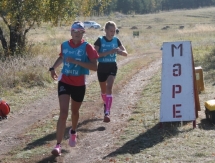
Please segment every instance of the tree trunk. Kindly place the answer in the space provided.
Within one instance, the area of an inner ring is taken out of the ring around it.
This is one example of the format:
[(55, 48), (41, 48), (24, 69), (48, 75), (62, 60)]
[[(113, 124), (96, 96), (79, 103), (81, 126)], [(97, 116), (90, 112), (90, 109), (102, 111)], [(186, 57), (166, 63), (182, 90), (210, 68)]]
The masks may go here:
[(17, 22), (16, 26), (11, 27), (13, 26), (11, 26), (9, 27), (10, 31), (10, 50), (12, 53), (13, 56), (15, 52), (20, 53), (24, 50), (26, 44), (25, 40), (26, 42), (26, 34), (29, 30), (30, 29), (25, 29), (24, 33), (23, 30), (19, 25)]
[(17, 43), (18, 37), (16, 27), (10, 26), (9, 26), (10, 32), (10, 44), (9, 48), (12, 55), (14, 55), (14, 54), (16, 50)]
[(3, 48), (6, 54), (8, 51), (8, 49), (7, 42), (3, 34), (3, 32), (1, 28), (0, 29), (0, 38), (2, 45)]

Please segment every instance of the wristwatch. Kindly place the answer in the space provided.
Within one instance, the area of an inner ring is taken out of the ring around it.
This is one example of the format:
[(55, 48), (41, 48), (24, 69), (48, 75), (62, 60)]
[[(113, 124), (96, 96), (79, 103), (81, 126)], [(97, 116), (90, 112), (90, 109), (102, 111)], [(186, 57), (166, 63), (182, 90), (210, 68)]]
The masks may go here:
[(52, 66), (50, 69), (49, 67), (49, 71), (53, 71), (54, 69)]

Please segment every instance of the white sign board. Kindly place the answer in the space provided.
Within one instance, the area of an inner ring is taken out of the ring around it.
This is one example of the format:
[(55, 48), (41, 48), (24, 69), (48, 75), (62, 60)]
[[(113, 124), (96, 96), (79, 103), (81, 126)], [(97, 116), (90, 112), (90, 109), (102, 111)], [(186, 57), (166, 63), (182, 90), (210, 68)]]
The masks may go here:
[(181, 42), (167, 42), (163, 43), (162, 62), (162, 69), (161, 92), (160, 116), (160, 122), (184, 121), (191, 121), (196, 119), (195, 108), (194, 82), (193, 61), (191, 42), (189, 41), (185, 41)]

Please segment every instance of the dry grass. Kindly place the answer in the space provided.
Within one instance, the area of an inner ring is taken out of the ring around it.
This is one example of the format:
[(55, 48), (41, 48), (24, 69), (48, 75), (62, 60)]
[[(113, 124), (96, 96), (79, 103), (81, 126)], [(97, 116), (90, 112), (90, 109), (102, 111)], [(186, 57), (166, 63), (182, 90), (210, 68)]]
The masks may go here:
[[(204, 111), (199, 112), (199, 117), (197, 120), (197, 128), (193, 129), (192, 122), (185, 122), (163, 123), (163, 127), (160, 129), (159, 118), (160, 90), (161, 80), (160, 75), (160, 71), (151, 81), (151, 83), (144, 89), (142, 93), (142, 97), (134, 110), (132, 115), (128, 121), (128, 125), (116, 142), (115, 146), (119, 147), (116, 151), (112, 152), (109, 156), (116, 162), (125, 162), (126, 160), (129, 162), (142, 162), (143, 159), (145, 163), (146, 162), (151, 162), (155, 163), (166, 162), (200, 162), (214, 162), (215, 155), (213, 151), (213, 147), (215, 142), (213, 141), (214, 131), (214, 125), (210, 124), (205, 118)], [(202, 110), (204, 101), (209, 99), (214, 96), (213, 87), (211, 84), (206, 82), (206, 93), (200, 94), (200, 99)]]
[[(214, 132), (214, 127), (204, 120), (204, 113), (200, 111), (200, 117), (198, 120), (198, 128), (192, 129), (192, 123), (186, 123), (183, 125), (175, 123), (171, 124), (166, 124), (163, 129), (158, 130), (159, 114), (160, 86), (160, 71), (152, 80), (150, 84), (143, 90), (142, 97), (129, 120), (128, 126), (120, 136), (117, 141), (116, 145), (120, 148), (111, 154), (112, 158), (118, 162), (147, 162), (213, 162), (215, 155), (213, 151), (214, 141), (213, 142)], [(205, 70), (212, 54), (214, 56), (213, 50), (215, 42), (214, 22), (215, 8), (201, 8), (203, 9), (165, 12), (155, 14), (139, 15), (126, 15), (116, 14), (109, 17), (89, 18), (97, 21), (103, 25), (106, 21), (111, 20), (115, 21), (121, 28), (118, 36), (128, 50), (130, 56), (134, 56), (138, 54), (144, 55), (144, 53), (153, 49), (159, 49), (162, 45), (162, 43), (168, 41), (188, 40), (192, 41), (193, 50), (195, 65), (202, 66), (205, 74), (206, 91), (200, 94), (200, 99), (201, 107), (203, 108), (203, 101), (214, 97), (213, 68)], [(29, 45), (27, 53), (25, 57), (15, 58), (5, 62), (0, 62), (0, 70), (1, 74), (0, 83), (0, 96), (12, 104), (14, 110), (18, 110), (23, 104), (44, 96), (47, 90), (55, 88), (55, 86), (51, 79), (47, 70), (53, 63), (57, 57), (60, 50), (60, 42), (70, 39), (69, 26), (52, 28), (45, 24), (41, 28), (30, 31), (28, 38)], [(57, 121), (53, 118), (48, 121), (44, 121), (32, 127), (33, 130), (28, 130), (29, 134), (22, 136), (30, 138), (25, 140), (29, 145), (39, 143), (36, 140), (43, 142), (54, 139), (54, 125)], [(27, 150), (17, 154), (19, 149), (12, 151), (12, 159), (17, 159), (23, 156), (32, 157), (34, 153), (39, 154), (44, 153), (44, 148), (49, 147), (49, 143), (34, 149)], [(89, 43), (93, 44), (97, 37), (103, 34), (103, 31), (97, 30), (87, 30), (85, 38)], [(134, 69), (138, 69), (140, 65), (140, 61), (136, 61), (126, 67), (122, 67), (122, 70), (131, 75), (133, 72), (127, 67), (131, 66)], [(133, 38), (133, 31), (129, 28), (136, 25), (141, 35), (137, 38)], [(117, 84), (125, 83), (127, 79), (119, 74)], [(99, 89), (92, 89), (89, 93), (93, 93)], [(47, 131), (49, 132), (51, 137), (46, 137)], [(171, 27), (165, 30), (161, 29), (167, 26)], [(179, 26), (184, 26), (184, 29), (179, 29)], [(36, 132), (43, 133), (42, 135), (37, 135)], [(98, 84), (91, 88), (98, 88)], [(151, 25), (152, 29), (146, 29)], [(86, 101), (89, 97), (86, 94)], [(214, 64), (210, 61), (210, 65)], [(26, 147), (24, 145), (19, 148)]]

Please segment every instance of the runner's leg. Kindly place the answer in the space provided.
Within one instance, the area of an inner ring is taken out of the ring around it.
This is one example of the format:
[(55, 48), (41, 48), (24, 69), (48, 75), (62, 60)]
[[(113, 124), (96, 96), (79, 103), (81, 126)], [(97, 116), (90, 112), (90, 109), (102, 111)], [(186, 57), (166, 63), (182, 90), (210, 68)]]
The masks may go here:
[(64, 94), (62, 95), (60, 95), (59, 98), (60, 110), (60, 114), (57, 124), (57, 142), (58, 144), (61, 143), (61, 142), (63, 138), (66, 126), (66, 121), (68, 116), (68, 112), (70, 97), (70, 95)]
[(77, 128), (77, 126), (79, 118), (79, 110), (81, 106), (82, 102), (77, 102), (73, 100), (72, 101), (71, 109), (72, 113), (71, 117), (72, 121), (72, 129), (74, 132)]
[(69, 144), (71, 147), (75, 147), (76, 146), (77, 138), (77, 133), (76, 131), (79, 118), (79, 110), (81, 106), (82, 102), (84, 98), (86, 87), (87, 86), (72, 86), (71, 89), (71, 111), (72, 127), (69, 131), (70, 138), (69, 139)]
[(104, 103), (105, 105), (106, 95), (106, 81), (102, 82), (99, 82), (101, 91), (101, 96)]
[(109, 114), (110, 114), (110, 110), (112, 103), (112, 91), (113, 85), (115, 78), (115, 76), (110, 75), (107, 80), (106, 93), (106, 110), (108, 113)]

